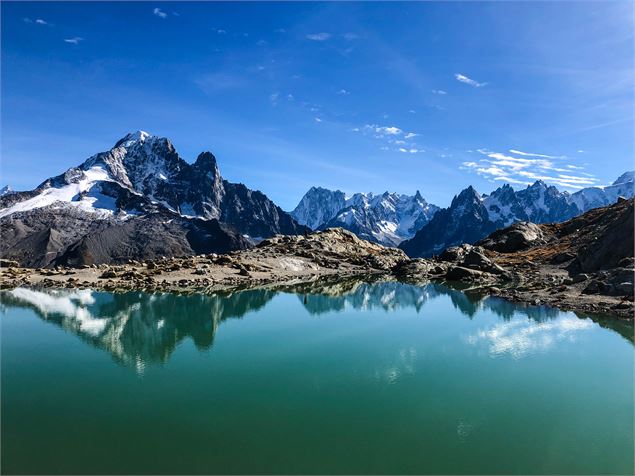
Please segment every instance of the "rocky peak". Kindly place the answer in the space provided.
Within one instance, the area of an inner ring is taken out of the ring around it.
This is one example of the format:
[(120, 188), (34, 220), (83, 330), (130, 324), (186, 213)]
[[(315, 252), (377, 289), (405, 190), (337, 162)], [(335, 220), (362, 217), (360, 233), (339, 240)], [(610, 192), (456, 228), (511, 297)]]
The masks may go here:
[(453, 199), (451, 203), (451, 208), (456, 208), (462, 205), (476, 204), (480, 203), (481, 198), (477, 191), (471, 185), (463, 190), (456, 196)]
[(210, 152), (207, 151), (200, 154), (199, 155), (194, 163), (194, 167), (195, 167), (202, 172), (209, 175), (213, 178), (220, 177), (220, 173), (215, 156)]

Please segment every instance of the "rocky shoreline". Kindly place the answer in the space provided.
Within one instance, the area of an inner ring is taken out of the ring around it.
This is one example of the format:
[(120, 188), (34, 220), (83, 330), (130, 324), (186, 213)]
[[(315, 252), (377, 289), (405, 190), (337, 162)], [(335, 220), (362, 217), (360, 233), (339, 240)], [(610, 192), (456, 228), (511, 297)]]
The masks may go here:
[[(88, 288), (117, 292), (136, 290), (151, 292), (210, 293), (256, 288), (284, 289), (318, 282), (353, 279), (392, 280), (421, 284), (431, 281), (440, 281), (461, 286), (466, 292), (498, 296), (515, 302), (550, 306), (566, 310), (632, 319), (634, 310), (632, 288), (633, 258), (624, 258), (613, 269), (572, 275), (567, 269), (577, 257), (568, 251), (562, 251), (561, 240), (557, 240), (559, 264), (545, 249), (554, 242), (541, 227), (531, 224), (518, 224), (509, 228), (506, 234), (493, 235), (476, 246), (466, 245), (450, 248), (434, 259), (409, 259), (401, 250), (370, 243), (343, 229), (332, 229), (303, 236), (278, 236), (264, 241), (255, 248), (221, 255), (211, 254), (178, 258), (165, 258), (144, 262), (133, 261), (121, 265), (96, 264), (73, 268), (64, 267), (33, 269), (19, 267), (16, 262), (0, 261), (0, 287)], [(515, 241), (516, 251), (504, 253), (494, 250), (506, 241)]]

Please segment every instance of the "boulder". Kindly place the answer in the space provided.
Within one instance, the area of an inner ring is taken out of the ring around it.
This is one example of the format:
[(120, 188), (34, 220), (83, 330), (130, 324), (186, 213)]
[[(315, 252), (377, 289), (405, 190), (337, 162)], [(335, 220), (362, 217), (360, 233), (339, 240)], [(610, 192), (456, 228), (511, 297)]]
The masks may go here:
[(494, 232), (484, 239), (475, 244), (481, 246), (485, 249), (502, 253), (510, 253), (527, 249), (530, 247), (544, 242), (544, 234), (540, 226), (530, 222), (518, 222), (506, 228), (498, 230)]
[(484, 273), (480, 271), (460, 266), (451, 266), (446, 273), (445, 278), (449, 280), (461, 280), (465, 279), (470, 280), (475, 280), (483, 277)]

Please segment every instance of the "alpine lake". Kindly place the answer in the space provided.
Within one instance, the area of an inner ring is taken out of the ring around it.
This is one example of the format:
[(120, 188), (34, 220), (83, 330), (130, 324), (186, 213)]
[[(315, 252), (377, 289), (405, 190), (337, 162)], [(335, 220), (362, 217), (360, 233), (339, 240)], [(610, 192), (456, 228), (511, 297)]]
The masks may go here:
[(632, 322), (516, 304), (493, 297), (479, 296), (440, 284), (411, 285), (394, 282), (347, 281), (309, 285), (288, 291), (257, 289), (211, 295), (146, 294), (141, 292), (113, 293), (85, 290), (42, 290), (18, 288), (1, 292), (1, 438), (2, 474), (634, 474), (634, 350)]

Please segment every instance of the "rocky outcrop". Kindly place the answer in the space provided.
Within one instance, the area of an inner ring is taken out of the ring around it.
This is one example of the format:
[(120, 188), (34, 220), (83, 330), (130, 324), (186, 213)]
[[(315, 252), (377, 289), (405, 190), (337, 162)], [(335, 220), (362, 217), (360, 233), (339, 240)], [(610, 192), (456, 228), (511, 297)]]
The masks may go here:
[(544, 235), (540, 226), (529, 222), (518, 222), (506, 228), (494, 232), (484, 239), (476, 243), (476, 244), (493, 251), (504, 253), (510, 253), (526, 249), (539, 243), (543, 240)]

